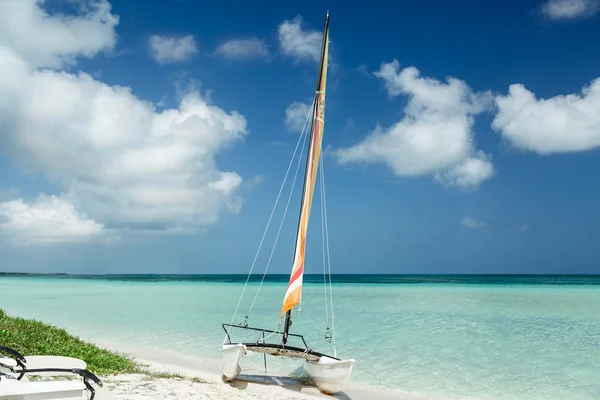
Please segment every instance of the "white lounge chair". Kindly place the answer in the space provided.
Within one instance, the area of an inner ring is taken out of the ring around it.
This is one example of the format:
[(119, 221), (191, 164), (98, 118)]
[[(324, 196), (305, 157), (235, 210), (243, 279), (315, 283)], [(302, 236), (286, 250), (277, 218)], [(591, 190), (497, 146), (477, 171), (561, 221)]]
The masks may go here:
[(5, 400), (70, 400), (75, 399), (82, 400), (86, 389), (85, 384), (81, 381), (71, 381), (67, 380), (55, 381), (43, 381), (33, 382), (11, 379), (0, 375), (0, 399)]
[[(37, 356), (25, 357), (13, 349), (5, 347), (1, 349), (6, 353), (10, 354), (15, 358), (0, 357), (0, 400), (54, 400), (83, 399), (86, 390), (91, 393), (90, 400), (108, 400), (113, 398), (110, 392), (96, 376), (85, 369), (86, 363), (82, 360), (68, 357), (48, 356)], [(38, 381), (34, 382), (29, 381), (28, 376), (46, 376), (79, 375), (83, 380)], [(84, 366), (84, 368), (71, 368), (72, 365)], [(50, 365), (55, 362), (54, 366)]]
[[(18, 367), (23, 369), (34, 370), (32, 369), (40, 370), (49, 368), (54, 370), (59, 369), (78, 369), (85, 370), (87, 366), (86, 362), (80, 359), (70, 357), (41, 355), (25, 356), (16, 350), (9, 347), (0, 346), (0, 361), (5, 357), (1, 354), (4, 353), (10, 355), (16, 362)], [(35, 375), (42, 376), (50, 376), (71, 375), (71, 372), (66, 372), (55, 371), (51, 372), (41, 372)], [(23, 379), (27, 380), (27, 377), (23, 374), (17, 379)], [(5, 370), (3, 371), (2, 365), (0, 365), (0, 372), (9, 372)]]

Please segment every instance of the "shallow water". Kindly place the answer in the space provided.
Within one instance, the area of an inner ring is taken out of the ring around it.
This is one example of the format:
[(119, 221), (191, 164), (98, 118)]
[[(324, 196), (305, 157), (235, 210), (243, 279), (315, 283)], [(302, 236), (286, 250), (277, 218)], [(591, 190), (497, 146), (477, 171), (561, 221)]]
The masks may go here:
[[(485, 280), (479, 277), (448, 278), (432, 277), (405, 280), (393, 277), (362, 280), (356, 276), (349, 279), (338, 279), (334, 285), (335, 329), (339, 355), (356, 358), (354, 381), (440, 398), (513, 399), (600, 399), (600, 277), (574, 278), (510, 278)], [(77, 335), (146, 348), (169, 350), (188, 355), (218, 359), (224, 334), (220, 323), (229, 323), (243, 287), (240, 279), (179, 279), (138, 277), (105, 279), (2, 277), (0, 281), (0, 307), (11, 315), (36, 318), (68, 329)], [(294, 315), (292, 331), (304, 334), (310, 346), (319, 351), (332, 352), (331, 345), (325, 341), (323, 330), (334, 325), (325, 319), (323, 285), (316, 282), (305, 284), (301, 313)], [(274, 279), (264, 283), (248, 322), (250, 326), (277, 328), (285, 280)], [(235, 322), (242, 322), (258, 288), (258, 282), (250, 282)], [(292, 370), (298, 363), (270, 361), (269, 368)], [(255, 358), (253, 367), (262, 366), (262, 358)]]

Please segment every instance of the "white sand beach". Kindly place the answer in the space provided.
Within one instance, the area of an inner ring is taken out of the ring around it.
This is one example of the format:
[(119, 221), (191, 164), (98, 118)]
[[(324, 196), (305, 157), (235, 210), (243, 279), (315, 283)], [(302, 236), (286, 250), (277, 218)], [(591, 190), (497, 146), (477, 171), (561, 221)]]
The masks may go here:
[[(286, 377), (254, 377), (246, 376), (239, 380), (228, 383), (216, 377), (197, 371), (192, 371), (162, 364), (153, 363), (151, 368), (157, 372), (174, 372), (184, 375), (184, 379), (174, 377), (164, 378), (130, 374), (102, 377), (103, 381), (107, 386), (116, 400), (177, 399), (185, 400), (198, 399), (312, 399), (351, 399), (390, 400), (394, 399), (403, 400), (424, 400), (425, 398), (372, 388), (355, 386), (350, 388), (344, 393), (333, 396), (328, 396), (321, 393), (315, 388)], [(192, 377), (199, 378), (200, 381), (191, 379)]]
[(294, 393), (293, 389), (289, 391), (283, 390), (275, 386), (266, 386), (258, 385), (254, 386), (238, 385), (230, 385), (213, 381), (198, 383), (190, 380), (177, 378), (152, 378), (142, 375), (119, 375), (119, 376), (104, 378), (105, 382), (116, 400), (174, 399), (294, 399), (304, 399), (316, 397), (299, 393)]
[(118, 351), (126, 351), (148, 367), (152, 372), (176, 374), (186, 377), (184, 379), (176, 377), (156, 377), (144, 375), (128, 374), (101, 377), (116, 400), (176, 399), (180, 400), (203, 399), (312, 399), (393, 400), (429, 400), (424, 397), (383, 389), (353, 384), (343, 393), (331, 396), (320, 393), (316, 388), (287, 377), (251, 375), (240, 375), (240, 379), (230, 382), (225, 382), (218, 373), (219, 367), (217, 360), (204, 360), (163, 351), (151, 351), (128, 348), (118, 348), (105, 342), (95, 342), (99, 345)]

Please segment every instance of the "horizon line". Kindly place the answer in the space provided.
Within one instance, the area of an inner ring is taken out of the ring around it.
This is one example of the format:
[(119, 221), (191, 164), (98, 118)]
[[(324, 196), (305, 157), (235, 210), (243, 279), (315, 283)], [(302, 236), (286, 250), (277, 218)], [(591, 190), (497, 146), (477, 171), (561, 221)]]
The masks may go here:
[[(358, 276), (600, 276), (600, 273), (332, 273), (331, 276), (355, 275)], [(158, 275), (167, 276), (260, 276), (264, 274), (256, 273), (251, 274), (239, 273), (77, 273), (55, 272), (6, 272), (0, 271), (0, 275), (55, 275), (66, 276), (124, 276), (149, 275), (154, 276)], [(266, 276), (288, 276), (290, 273), (267, 273)], [(305, 273), (304, 276), (323, 276), (319, 273)]]

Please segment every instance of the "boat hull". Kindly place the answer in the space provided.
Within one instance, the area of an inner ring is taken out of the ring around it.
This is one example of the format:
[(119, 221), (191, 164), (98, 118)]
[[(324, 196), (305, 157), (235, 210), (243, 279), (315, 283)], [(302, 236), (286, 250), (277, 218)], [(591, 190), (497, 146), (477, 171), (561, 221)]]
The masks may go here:
[(224, 344), (222, 348), (221, 367), (221, 371), (223, 376), (226, 381), (230, 381), (234, 379), (238, 376), (241, 371), (241, 362), (242, 356), (247, 355), (247, 350), (245, 345), (237, 343), (239, 344)]
[(304, 350), (303, 352), (295, 348), (283, 348), (282, 346), (270, 345), (262, 345), (237, 343), (233, 344), (223, 344), (221, 359), (221, 371), (225, 381), (231, 381), (237, 378), (241, 371), (241, 360), (249, 351), (270, 354), (276, 356), (299, 358), (304, 355), (305, 362), (303, 367), (305, 374), (311, 383), (317, 387), (320, 391), (326, 394), (334, 394), (344, 390), (350, 380), (355, 360), (353, 359), (340, 360), (324, 355), (316, 356), (316, 352)]
[(339, 360), (326, 356), (322, 356), (317, 362), (311, 361), (305, 362), (304, 369), (310, 381), (322, 392), (326, 394), (334, 394), (344, 390), (350, 379), (355, 359)]

